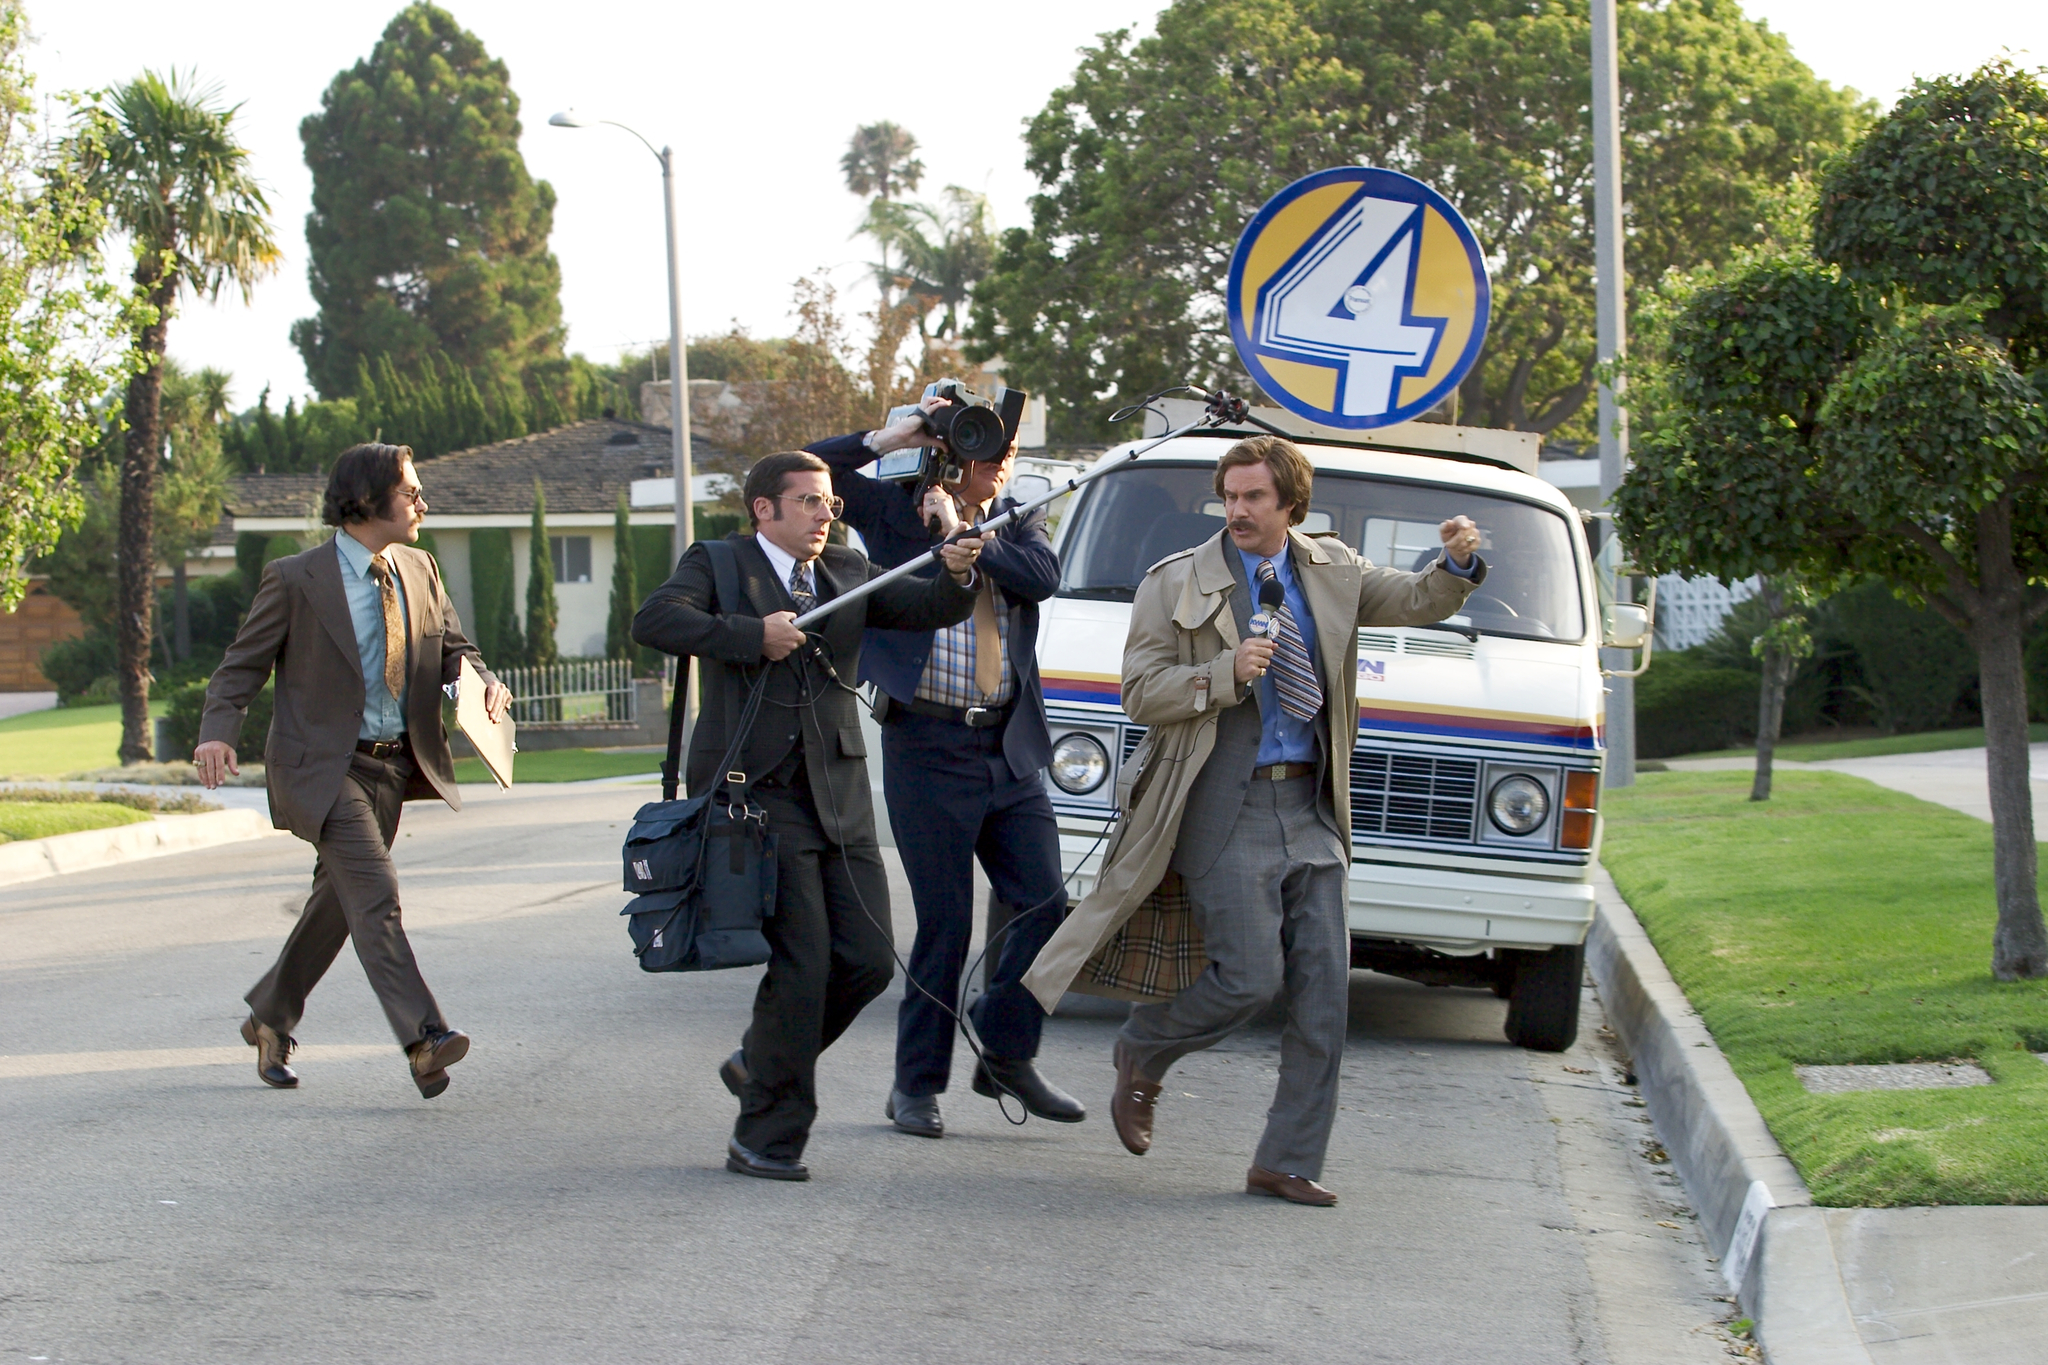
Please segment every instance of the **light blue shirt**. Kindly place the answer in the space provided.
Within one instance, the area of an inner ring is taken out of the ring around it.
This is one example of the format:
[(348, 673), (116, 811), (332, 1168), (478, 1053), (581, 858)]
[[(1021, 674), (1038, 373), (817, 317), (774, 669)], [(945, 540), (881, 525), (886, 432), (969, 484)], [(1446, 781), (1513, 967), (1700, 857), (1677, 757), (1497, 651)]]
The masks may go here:
[[(398, 738), (406, 732), (405, 695), (393, 699), (385, 683), (385, 628), (380, 585), (369, 575), (372, 553), (344, 529), (334, 537), (343, 571), (341, 576), (354, 630), (364, 682), (365, 704), (358, 739), (384, 742)], [(408, 621), (404, 586), (393, 565), (392, 577), (403, 620)]]
[[(1261, 715), (1261, 740), (1255, 764), (1260, 767), (1281, 763), (1313, 762), (1315, 758), (1316, 723), (1297, 719), (1280, 705), (1275, 681), (1270, 672), (1254, 683)], [(1290, 543), (1272, 558), (1276, 577), (1285, 592), (1285, 601), (1312, 664), (1317, 656), (1317, 628), (1291, 569)], [(1265, 557), (1239, 549), (1247, 584), (1251, 587), (1253, 612), (1257, 612), (1258, 567)], [(1441, 561), (1444, 568), (1455, 576), (1470, 579), (1477, 571), (1477, 557), (1461, 570), (1446, 554)]]

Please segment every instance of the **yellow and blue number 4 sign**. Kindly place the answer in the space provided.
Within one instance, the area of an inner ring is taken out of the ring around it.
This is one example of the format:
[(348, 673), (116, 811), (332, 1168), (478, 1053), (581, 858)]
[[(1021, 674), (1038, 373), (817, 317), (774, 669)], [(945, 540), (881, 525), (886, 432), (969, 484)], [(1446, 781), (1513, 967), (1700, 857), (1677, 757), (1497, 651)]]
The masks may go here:
[(1353, 429), (1377, 428), (1419, 417), (1450, 394), (1478, 360), (1490, 314), (1490, 286), (1479, 244), (1467, 223), (1443, 196), (1413, 177), (1375, 167), (1341, 167), (1312, 174), (1286, 187), (1260, 208), (1238, 241), (1228, 279), (1229, 322), (1238, 357), (1266, 392), (1290, 411), (1317, 423)]

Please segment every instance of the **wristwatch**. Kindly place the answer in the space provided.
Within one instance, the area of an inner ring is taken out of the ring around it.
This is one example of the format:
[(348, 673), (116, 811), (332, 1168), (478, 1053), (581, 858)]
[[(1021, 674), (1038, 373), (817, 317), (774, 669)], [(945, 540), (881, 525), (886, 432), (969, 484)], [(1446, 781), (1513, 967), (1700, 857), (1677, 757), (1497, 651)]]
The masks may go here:
[(874, 454), (880, 454), (876, 443), (878, 438), (882, 433), (879, 428), (865, 432), (861, 443), (865, 449)]

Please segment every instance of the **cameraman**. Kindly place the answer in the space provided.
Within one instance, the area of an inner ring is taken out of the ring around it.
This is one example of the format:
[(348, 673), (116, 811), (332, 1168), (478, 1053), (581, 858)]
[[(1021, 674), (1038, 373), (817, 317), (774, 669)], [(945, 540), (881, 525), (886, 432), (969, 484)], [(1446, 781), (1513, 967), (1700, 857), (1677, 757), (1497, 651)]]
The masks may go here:
[[(882, 731), (885, 801), (911, 889), (918, 926), (899, 1023), (895, 1081), (885, 1113), (900, 1131), (935, 1139), (945, 1133), (939, 1098), (948, 1085), (955, 1024), (948, 1007), (957, 1000), (973, 928), (972, 861), (977, 855), (996, 895), (1016, 916), (987, 949), (996, 964), (987, 989), (969, 1011), (985, 1055), (971, 1086), (986, 1097), (1011, 1092), (1035, 1116), (1059, 1122), (1081, 1122), (1086, 1108), (1041, 1076), (1035, 1064), (1045, 1012), (1018, 981), (1061, 919), (1065, 905), (1056, 819), (1041, 778), (1052, 749), (1035, 656), (1039, 603), (1052, 595), (1060, 573), (1040, 509), (983, 540), (979, 598), (970, 620), (930, 633), (869, 629), (859, 678), (875, 683)], [(1016, 504), (999, 496), (1015, 462), (1014, 440), (998, 459), (963, 463), (958, 483), (932, 485), (924, 494), (856, 472), (879, 456), (911, 447), (942, 446), (921, 418), (949, 402), (935, 396), (884, 429), (833, 438), (807, 447), (829, 465), (847, 524), (860, 534), (874, 563), (891, 567), (928, 551), (934, 541)]]

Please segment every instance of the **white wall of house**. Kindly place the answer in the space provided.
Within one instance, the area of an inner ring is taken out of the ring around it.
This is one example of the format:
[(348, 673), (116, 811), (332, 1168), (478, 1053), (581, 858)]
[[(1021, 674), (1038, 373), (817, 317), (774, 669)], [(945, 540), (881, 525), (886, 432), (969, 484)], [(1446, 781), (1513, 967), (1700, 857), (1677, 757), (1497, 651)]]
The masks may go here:
[(475, 639), (475, 620), (472, 564), (469, 530), (436, 530), (434, 534), (436, 558), (441, 568), (444, 586), (469, 638)]

